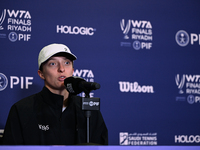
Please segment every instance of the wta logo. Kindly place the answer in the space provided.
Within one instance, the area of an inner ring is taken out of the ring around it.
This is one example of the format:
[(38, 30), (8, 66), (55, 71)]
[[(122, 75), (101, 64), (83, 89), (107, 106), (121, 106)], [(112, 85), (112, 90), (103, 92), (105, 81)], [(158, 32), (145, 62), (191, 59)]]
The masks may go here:
[(3, 30), (4, 28), (3, 29), (2, 25), (5, 19), (6, 14), (6, 10), (5, 8), (2, 12), (0, 19), (0, 30)]
[(129, 39), (129, 36), (127, 35), (130, 29), (130, 24), (131, 26), (130, 21), (131, 20), (128, 20), (126, 25), (125, 26), (125, 21), (123, 18), (121, 22), (120, 21), (120, 26), (122, 31), (124, 35), (124, 39)]
[(180, 94), (183, 96), (179, 97), (181, 96), (176, 97), (176, 101), (185, 101), (186, 101), (186, 99), (189, 104), (200, 103), (200, 75), (191, 75), (183, 74), (182, 76), (178, 74), (175, 77), (175, 82)]
[[(26, 34), (26, 32), (31, 32), (31, 16), (29, 12), (30, 11), (22, 10), (16, 10), (4, 9), (1, 14), (0, 19), (0, 30), (6, 30), (11, 32), (7, 34), (8, 33), (1, 33), (0, 38), (4, 38), (8, 37), (8, 38), (11, 42), (20, 41), (29, 41), (31, 38), (31, 34)], [(4, 22), (4, 26), (3, 28), (3, 24)]]
[[(120, 23), (120, 26), (122, 31), (124, 35), (124, 39), (129, 39), (128, 33), (129, 33), (131, 26), (132, 24), (132, 30), (131, 28), (132, 35), (132, 39), (139, 40), (152, 40), (152, 37), (146, 35), (152, 35), (152, 26), (150, 22), (148, 21), (128, 20), (126, 24), (125, 25), (125, 21), (123, 18)], [(144, 34), (147, 36), (142, 36), (142, 34)]]
[(183, 94), (184, 93), (183, 88), (185, 84), (186, 91), (186, 94), (200, 94), (200, 75), (191, 75), (183, 74), (181, 78), (178, 73), (175, 77), (175, 81), (177, 86), (179, 90), (179, 94)]
[(183, 77), (181, 79), (178, 73), (175, 78), (176, 84), (179, 90), (179, 94), (183, 94), (185, 92), (182, 90), (185, 82), (185, 75), (181, 76)]
[[(135, 50), (146, 49), (151, 49), (152, 47), (153, 35), (151, 22), (150, 21), (140, 20), (127, 20), (127, 23), (124, 18), (120, 22), (120, 27), (124, 35), (123, 39), (127, 40), (120, 43), (122, 44), (119, 45), (126, 47), (130, 47), (132, 46)], [(130, 41), (133, 40), (135, 41)]]

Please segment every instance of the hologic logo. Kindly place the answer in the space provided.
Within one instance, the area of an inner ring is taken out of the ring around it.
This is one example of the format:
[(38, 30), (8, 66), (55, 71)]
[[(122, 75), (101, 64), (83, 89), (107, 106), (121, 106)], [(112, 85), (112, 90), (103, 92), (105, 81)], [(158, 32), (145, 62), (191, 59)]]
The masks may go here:
[(175, 143), (200, 143), (200, 135), (189, 135), (191, 136), (185, 135), (175, 135)]
[(186, 31), (182, 30), (181, 30), (177, 32), (175, 36), (175, 39), (178, 45), (183, 47), (188, 45), (190, 40), (191, 45), (194, 45), (195, 42), (199, 41), (199, 46), (200, 44), (200, 34), (190, 33), (190, 37), (189, 35)]
[(119, 88), (121, 92), (127, 92), (142, 93), (154, 93), (154, 89), (153, 86), (148, 86), (144, 85), (142, 86), (138, 84), (138, 82), (131, 83), (129, 82), (119, 81)]
[(77, 34), (83, 35), (87, 35), (91, 36), (95, 33), (93, 32), (97, 30), (91, 27), (87, 28), (89, 27), (81, 27), (75, 26), (73, 27), (65, 25), (57, 25), (57, 33), (72, 34), (79, 35)]
[(4, 90), (7, 86), (8, 84), (8, 80), (6, 76), (4, 74), (0, 73), (0, 91)]

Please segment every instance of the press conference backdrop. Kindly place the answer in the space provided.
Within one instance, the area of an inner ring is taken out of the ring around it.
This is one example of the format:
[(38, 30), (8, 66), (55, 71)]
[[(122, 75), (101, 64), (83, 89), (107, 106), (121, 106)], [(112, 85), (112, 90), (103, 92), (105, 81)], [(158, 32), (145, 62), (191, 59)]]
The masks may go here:
[[(101, 88), (90, 93), (91, 97), (99, 97), (101, 106), (99, 106), (109, 131), (109, 145), (196, 145), (200, 145), (200, 58), (200, 0), (129, 0), (103, 0), (99, 1), (89, 0), (84, 1), (72, 0), (58, 0), (54, 1), (44, 0), (25, 1), (15, 0), (0, 0), (0, 7), (0, 99), (0, 131), (2, 134), (11, 105), (23, 98), (38, 92), (41, 90), (44, 84), (37, 74), (38, 67), (37, 58), (40, 50), (45, 46), (52, 43), (62, 43), (67, 45), (78, 58), (75, 62), (74, 76), (79, 76), (90, 82), (96, 82), (100, 84)], [(82, 92), (81, 96), (85, 96)]]

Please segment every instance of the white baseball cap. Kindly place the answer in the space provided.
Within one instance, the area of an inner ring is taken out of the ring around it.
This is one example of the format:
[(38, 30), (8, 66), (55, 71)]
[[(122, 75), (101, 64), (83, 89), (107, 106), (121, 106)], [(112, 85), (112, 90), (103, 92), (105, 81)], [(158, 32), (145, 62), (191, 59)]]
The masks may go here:
[(38, 58), (38, 65), (40, 69), (41, 64), (47, 60), (52, 56), (58, 53), (65, 53), (69, 55), (69, 59), (72, 60), (72, 61), (77, 59), (77, 57), (73, 54), (72, 54), (70, 50), (66, 45), (62, 44), (52, 44), (45, 46), (40, 52)]

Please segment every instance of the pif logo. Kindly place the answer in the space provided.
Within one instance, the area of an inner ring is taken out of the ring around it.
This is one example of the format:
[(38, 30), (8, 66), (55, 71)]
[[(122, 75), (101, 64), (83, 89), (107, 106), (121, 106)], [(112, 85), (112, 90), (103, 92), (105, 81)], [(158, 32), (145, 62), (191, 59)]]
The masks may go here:
[(31, 35), (29, 34), (17, 34), (16, 32), (13, 32), (9, 33), (8, 37), (11, 42), (14, 42), (18, 40), (21, 41), (19, 40), (29, 41), (31, 39)]
[(200, 46), (200, 34), (190, 33), (190, 37), (189, 35), (186, 31), (182, 30), (180, 30), (176, 33), (175, 38), (175, 39), (178, 45), (182, 47), (184, 47), (188, 45), (190, 41), (191, 45), (194, 45), (194, 43), (198, 42)]
[[(33, 77), (25, 77), (21, 76), (21, 77), (14, 76), (10, 76), (10, 89), (13, 89), (15, 85), (16, 86), (20, 86), (21, 89), (28, 89), (31, 84), (32, 86), (33, 82), (30, 80), (33, 80)], [(0, 91), (2, 91), (6, 88), (8, 84), (8, 80), (6, 76), (2, 73), (0, 73)]]
[(6, 76), (2, 73), (0, 73), (0, 91), (2, 91), (6, 88), (8, 84), (8, 80)]

